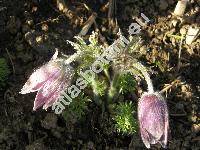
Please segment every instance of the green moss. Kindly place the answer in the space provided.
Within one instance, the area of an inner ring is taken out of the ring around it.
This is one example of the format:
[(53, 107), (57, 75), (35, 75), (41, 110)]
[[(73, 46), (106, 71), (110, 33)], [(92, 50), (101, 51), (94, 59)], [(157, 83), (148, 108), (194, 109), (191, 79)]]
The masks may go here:
[(0, 90), (6, 85), (6, 81), (10, 72), (9, 68), (5, 59), (4, 58), (0, 58)]
[(113, 118), (115, 122), (115, 127), (117, 131), (118, 132), (124, 134), (131, 134), (136, 132), (137, 128), (137, 122), (136, 118), (134, 118), (135, 109), (134, 108), (132, 103), (131, 102), (129, 103), (120, 103), (116, 106), (115, 110), (115, 114)]

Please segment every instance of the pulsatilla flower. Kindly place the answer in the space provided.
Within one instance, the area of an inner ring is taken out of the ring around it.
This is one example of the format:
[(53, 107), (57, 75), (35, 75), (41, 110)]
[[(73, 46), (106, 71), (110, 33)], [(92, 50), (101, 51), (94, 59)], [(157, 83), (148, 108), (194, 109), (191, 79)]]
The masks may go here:
[(162, 147), (166, 148), (167, 144), (168, 134), (169, 125), (168, 116), (168, 112), (167, 105), (165, 100), (159, 93), (155, 92), (153, 93), (144, 93), (139, 101), (138, 108), (138, 114), (140, 129), (140, 131), (143, 142), (147, 148), (150, 148), (150, 144), (154, 144), (159, 143), (163, 146)]
[(71, 83), (72, 78), (73, 74), (73, 69), (67, 64), (65, 64), (63, 59), (57, 58), (58, 53), (56, 50), (56, 52), (50, 61), (32, 73), (28, 80), (23, 87), (20, 93), (25, 94), (38, 91), (35, 99), (34, 104), (33, 110), (35, 110), (42, 106), (43, 106), (43, 109), (46, 109), (51, 106), (58, 100), (61, 93), (64, 89), (68, 87)]

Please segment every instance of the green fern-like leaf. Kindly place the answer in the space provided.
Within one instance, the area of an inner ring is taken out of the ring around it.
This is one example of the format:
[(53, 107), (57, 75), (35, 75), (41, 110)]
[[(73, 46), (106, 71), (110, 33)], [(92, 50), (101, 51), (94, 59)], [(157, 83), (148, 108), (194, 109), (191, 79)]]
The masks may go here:
[(103, 47), (98, 44), (98, 34), (94, 32), (90, 35), (89, 40), (88, 44), (83, 38), (79, 36), (75, 36), (76, 42), (68, 41), (72, 46), (75, 50), (80, 51), (82, 52), (80, 58), (81, 56), (80, 63), (81, 61), (79, 68), (79, 69), (82, 68), (82, 69), (86, 68), (92, 64), (95, 60), (97, 58), (98, 58), (103, 51)]
[(135, 109), (134, 108), (132, 103), (131, 102), (129, 103), (120, 103), (116, 106), (115, 113), (114, 117), (113, 118), (115, 122), (115, 127), (117, 131), (118, 132), (124, 134), (132, 134), (136, 132), (137, 128), (137, 122), (136, 118), (134, 118)]
[(81, 94), (77, 97), (74, 99), (73, 100), (70, 104), (71, 105), (68, 105), (66, 109), (63, 113), (63, 116), (66, 121), (68, 121), (72, 119), (74, 120), (78, 120), (77, 121), (82, 119), (83, 117), (84, 115), (85, 117), (85, 113), (87, 109), (87, 105), (90, 100), (89, 98), (82, 93), (83, 94)]
[(118, 80), (118, 84), (117, 88), (119, 89), (119, 93), (120, 93), (124, 94), (129, 92), (132, 93), (135, 89), (136, 81), (135, 83), (134, 76), (131, 75), (131, 73), (126, 73), (124, 74), (125, 73), (121, 74)]
[(105, 91), (107, 87), (106, 83), (104, 82), (106, 81), (101, 81), (97, 79), (92, 82), (91, 83), (92, 87), (94, 91), (92, 92), (95, 92), (96, 95), (103, 96), (104, 95), (106, 91)]

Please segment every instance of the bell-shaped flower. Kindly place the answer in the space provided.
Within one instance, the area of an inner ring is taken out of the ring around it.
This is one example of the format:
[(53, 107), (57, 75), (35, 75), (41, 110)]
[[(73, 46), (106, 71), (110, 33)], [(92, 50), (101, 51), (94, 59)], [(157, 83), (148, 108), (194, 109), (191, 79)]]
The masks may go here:
[(167, 144), (168, 136), (169, 125), (168, 116), (168, 112), (167, 105), (165, 99), (157, 92), (153, 92), (155, 93), (144, 93), (139, 101), (138, 106), (138, 114), (140, 129), (140, 131), (143, 142), (147, 148), (150, 148), (150, 144), (154, 144), (159, 143), (163, 146), (162, 147), (166, 148)]
[(53, 105), (53, 103), (57, 101), (62, 91), (70, 85), (74, 73), (72, 68), (68, 64), (64, 63), (64, 60), (62, 59), (57, 58), (58, 53), (56, 50), (56, 52), (50, 61), (38, 69), (30, 76), (28, 80), (23, 87), (20, 93), (23, 94), (38, 91), (35, 99), (34, 104), (33, 110), (35, 110), (42, 106), (43, 106), (43, 109), (47, 109), (49, 107)]

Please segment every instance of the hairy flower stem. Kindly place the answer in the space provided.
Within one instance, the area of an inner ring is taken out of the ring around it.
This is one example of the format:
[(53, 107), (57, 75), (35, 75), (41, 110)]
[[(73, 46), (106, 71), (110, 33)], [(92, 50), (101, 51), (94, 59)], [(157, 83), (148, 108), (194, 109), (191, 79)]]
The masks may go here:
[(134, 63), (133, 66), (135, 68), (139, 70), (140, 70), (144, 77), (147, 83), (148, 89), (148, 93), (154, 93), (154, 90), (152, 82), (148, 73), (146, 69), (141, 63), (137, 62), (138, 63)]
[(111, 81), (108, 69), (107, 68), (102, 70), (104, 71), (104, 72), (109, 81)]
[(108, 104), (112, 103), (114, 95), (115, 96), (116, 95), (117, 91), (116, 87), (117, 83), (118, 80), (120, 75), (119, 74), (118, 72), (117, 74), (115, 74), (111, 83), (110, 86), (108, 93)]
[(69, 57), (69, 58), (65, 60), (65, 64), (69, 64), (73, 62), (74, 60), (75, 62), (78, 58), (82, 57), (80, 56), (84, 54), (83, 53), (82, 51), (77, 51), (77, 52), (70, 56)]
[(98, 85), (96, 81), (94, 80), (96, 79), (92, 79), (91, 84), (94, 96), (94, 100), (97, 105), (100, 105), (101, 103), (98, 92), (97, 87), (98, 89)]

